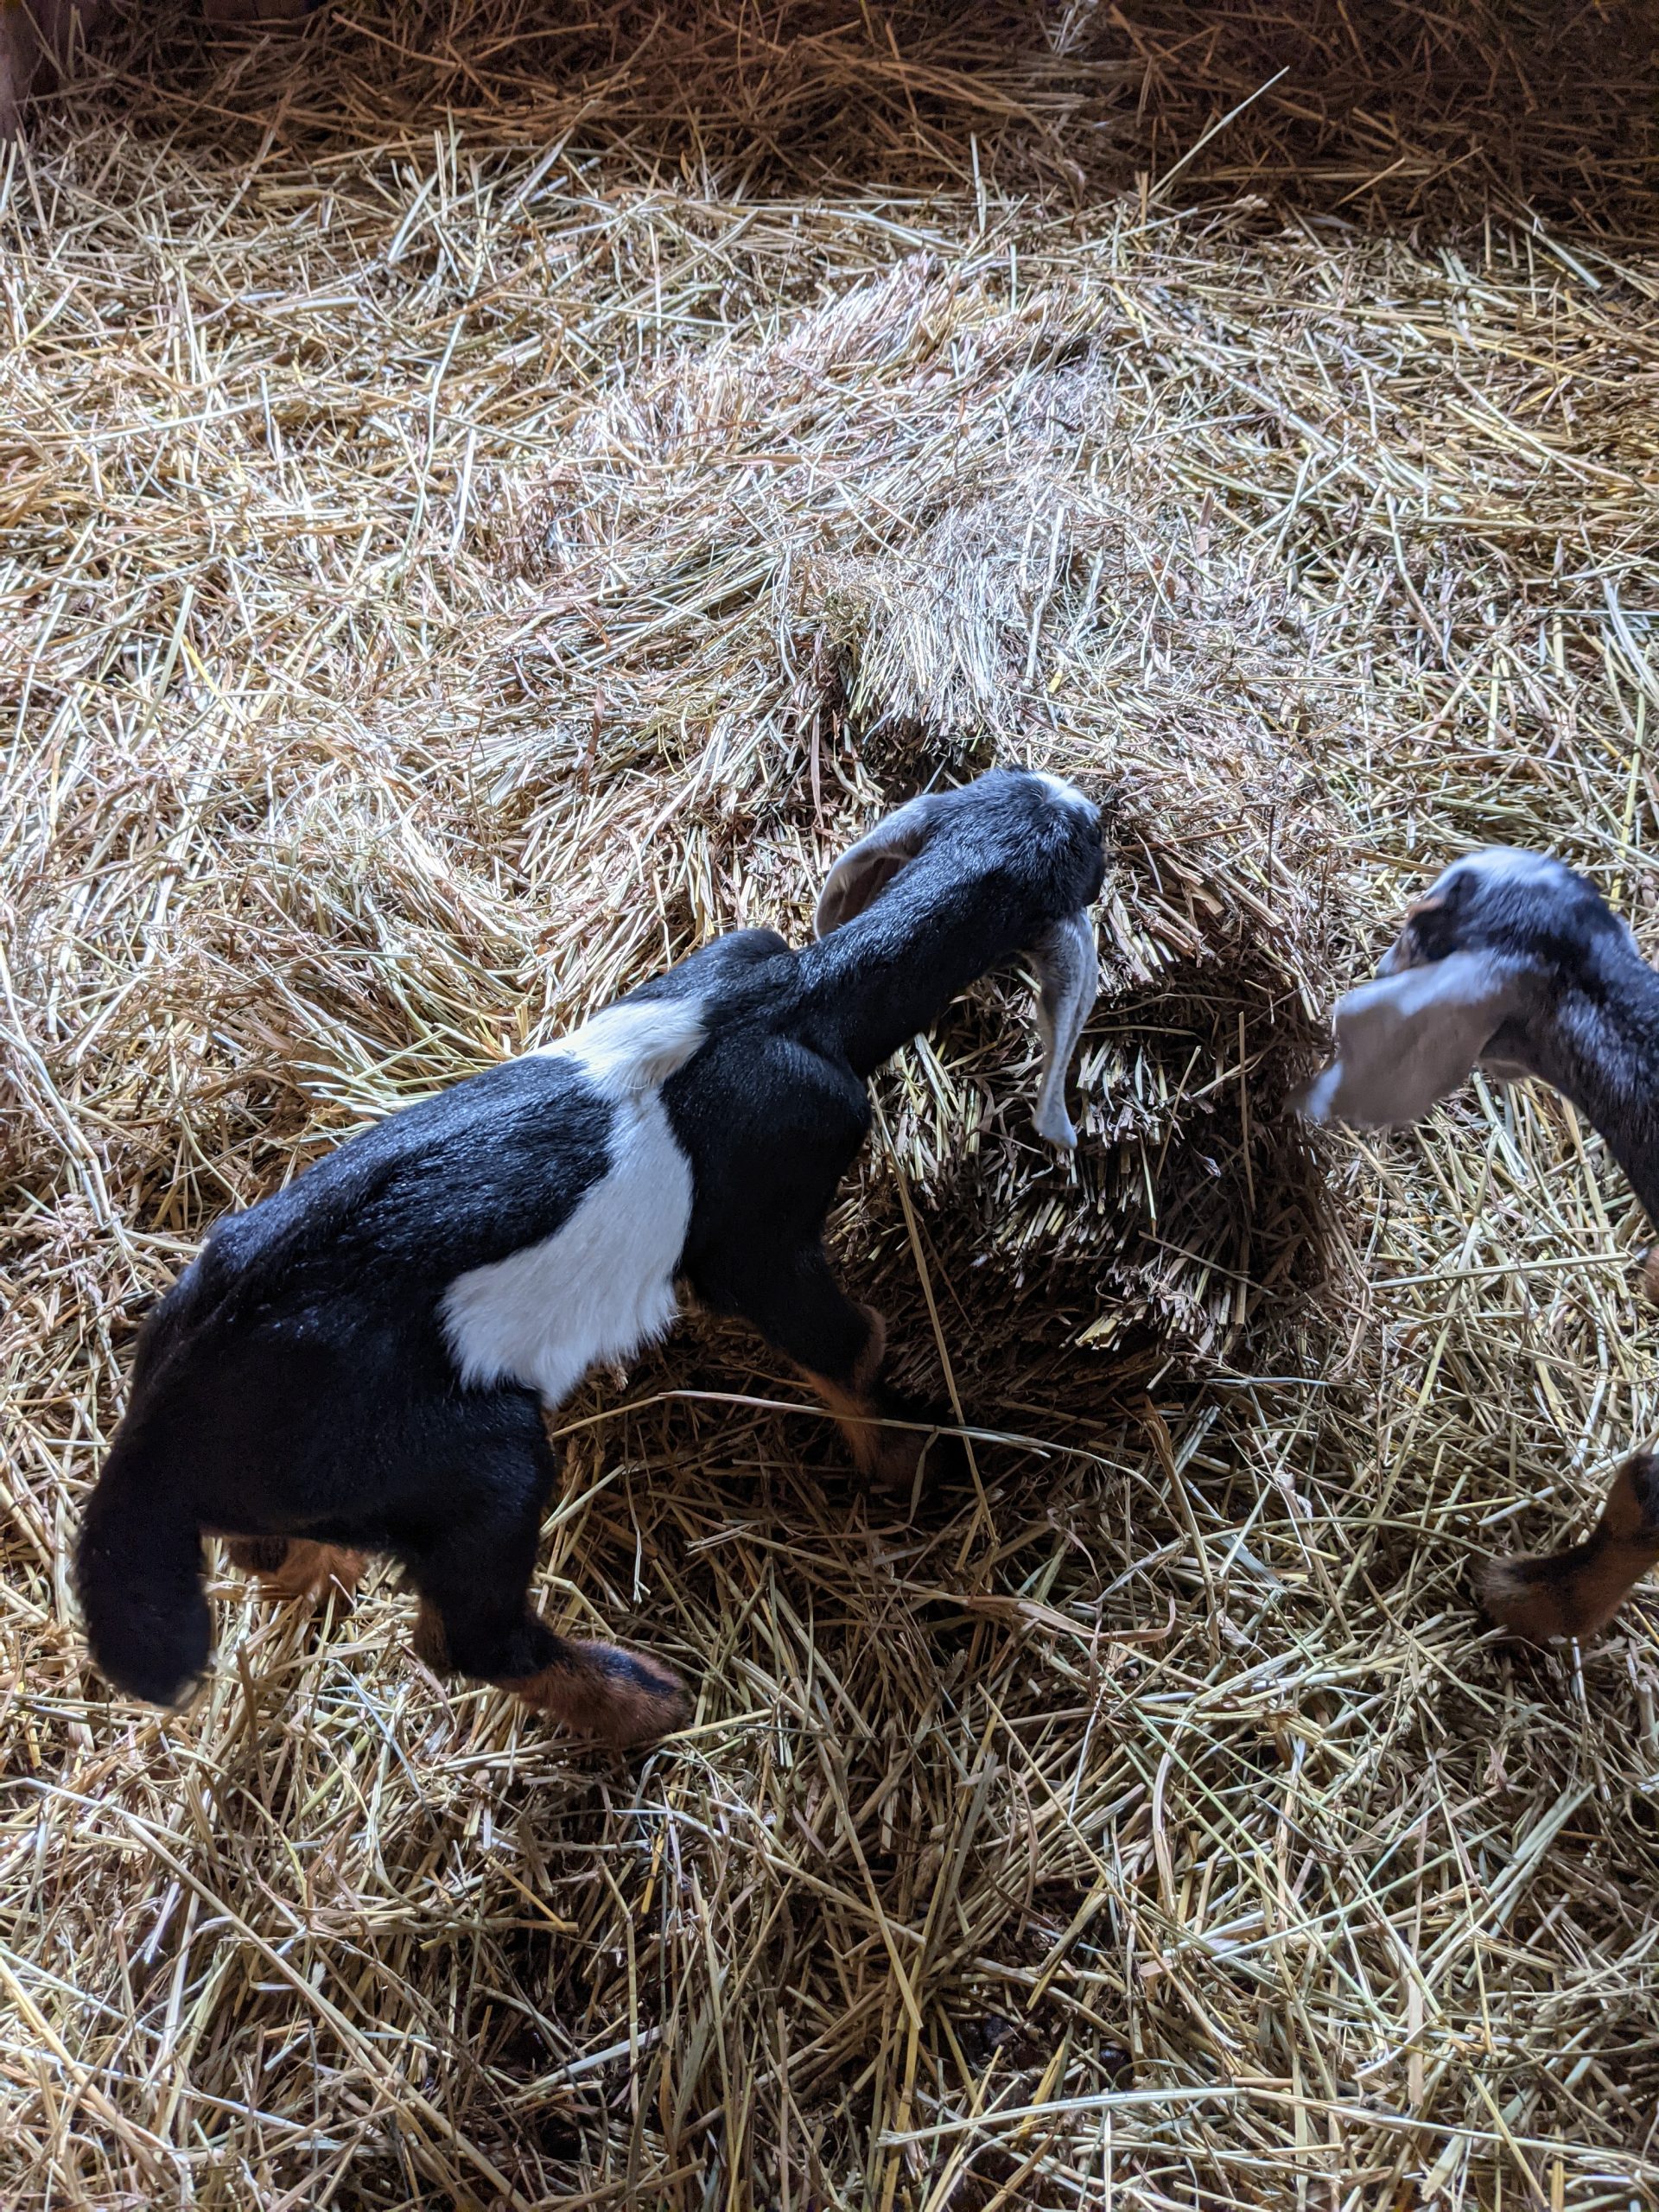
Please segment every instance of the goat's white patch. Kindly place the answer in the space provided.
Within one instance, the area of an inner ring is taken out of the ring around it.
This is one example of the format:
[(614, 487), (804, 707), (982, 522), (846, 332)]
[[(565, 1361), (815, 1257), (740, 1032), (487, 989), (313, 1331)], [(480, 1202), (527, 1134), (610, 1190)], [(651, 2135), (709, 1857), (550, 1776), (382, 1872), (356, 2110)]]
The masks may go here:
[(1072, 784), (1050, 772), (1034, 771), (1037, 779), (1047, 785), (1057, 797), (1074, 810), (1094, 814), (1094, 804)]
[(595, 1084), (607, 1096), (633, 1096), (660, 1085), (701, 1046), (707, 1033), (701, 997), (623, 1002), (608, 1007), (564, 1038), (541, 1050), (541, 1056), (565, 1056), (577, 1060)]
[(545, 1052), (573, 1058), (612, 1110), (607, 1170), (553, 1236), (455, 1279), (444, 1295), (440, 1316), (463, 1382), (480, 1386), (508, 1379), (537, 1390), (550, 1408), (560, 1405), (594, 1364), (626, 1361), (670, 1328), (678, 1311), (674, 1277), (689, 1224), (693, 1195), (690, 1163), (673, 1135), (659, 1096), (659, 1084), (697, 1051), (706, 1034), (700, 1001), (666, 1000), (612, 1007)]

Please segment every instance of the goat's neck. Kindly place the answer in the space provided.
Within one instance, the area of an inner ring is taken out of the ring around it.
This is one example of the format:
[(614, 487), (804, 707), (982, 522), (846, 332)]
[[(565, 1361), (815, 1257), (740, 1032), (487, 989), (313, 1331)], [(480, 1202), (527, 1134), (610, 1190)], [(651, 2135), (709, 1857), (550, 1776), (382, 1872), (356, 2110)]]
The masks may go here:
[(1563, 994), (1548, 1017), (1529, 1022), (1529, 1060), (1536, 1072), (1570, 1098), (1603, 1136), (1656, 1225), (1659, 1225), (1659, 976), (1630, 947), (1604, 951), (1590, 975)]
[(1026, 916), (1011, 912), (1001, 900), (988, 900), (971, 885), (950, 886), (929, 896), (907, 884), (893, 887), (868, 910), (802, 952), (803, 976), (810, 1004), (828, 1026), (856, 1074), (866, 1078), (906, 1041), (928, 1027), (944, 1007), (971, 982), (1013, 953), (1033, 933)]

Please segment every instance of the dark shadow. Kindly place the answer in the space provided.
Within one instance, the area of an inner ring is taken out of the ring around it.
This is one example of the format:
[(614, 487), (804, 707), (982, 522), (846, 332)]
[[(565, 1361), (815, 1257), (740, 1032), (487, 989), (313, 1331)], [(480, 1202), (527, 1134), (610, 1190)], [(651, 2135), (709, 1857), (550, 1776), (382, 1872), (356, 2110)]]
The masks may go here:
[(457, 124), (478, 140), (621, 153), (645, 168), (770, 194), (810, 188), (927, 191), (994, 175), (1000, 183), (1068, 188), (1081, 200), (1120, 186), (1185, 203), (1250, 194), (1351, 219), (1459, 222), (1497, 207), (1628, 238), (1651, 234), (1651, 192), (1659, 177), (1659, 55), (1644, 0), (1612, 0), (1601, 7), (1483, 0), (1455, 12), (1398, 0), (1301, 0), (1292, 9), (1243, 3), (1037, 5), (1030, 0), (334, 0), (301, 25), (267, 35), (208, 29), (194, 0), (150, 9), (124, 0), (97, 40), (88, 82), (49, 99), (107, 99), (135, 129), (261, 141), (357, 143)]

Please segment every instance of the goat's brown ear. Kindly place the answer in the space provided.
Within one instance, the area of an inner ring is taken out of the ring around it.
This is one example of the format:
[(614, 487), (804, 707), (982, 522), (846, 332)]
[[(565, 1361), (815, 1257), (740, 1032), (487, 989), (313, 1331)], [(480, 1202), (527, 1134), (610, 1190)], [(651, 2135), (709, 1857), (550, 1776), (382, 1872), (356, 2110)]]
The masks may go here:
[(925, 793), (886, 818), (836, 861), (823, 885), (815, 914), (815, 935), (820, 938), (865, 910), (893, 879), (923, 849), (937, 819), (937, 800)]
[(1408, 905), (1396, 937), (1378, 963), (1376, 976), (1388, 978), (1425, 963), (1427, 954), (1417, 926), (1421, 920), (1446, 910), (1451, 903), (1448, 893), (1434, 887)]

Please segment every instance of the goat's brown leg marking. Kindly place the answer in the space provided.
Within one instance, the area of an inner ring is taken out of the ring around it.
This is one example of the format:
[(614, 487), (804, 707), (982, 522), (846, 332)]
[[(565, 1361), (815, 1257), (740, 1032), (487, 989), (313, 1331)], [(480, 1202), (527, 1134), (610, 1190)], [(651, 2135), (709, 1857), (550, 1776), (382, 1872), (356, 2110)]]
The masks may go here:
[(803, 1366), (803, 1375), (840, 1425), (856, 1466), (862, 1474), (878, 1476), (884, 1439), (876, 1421), (873, 1392), (886, 1352), (886, 1325), (883, 1317), (873, 1308), (859, 1305), (856, 1309), (868, 1324), (868, 1335), (849, 1374), (841, 1381)]
[(887, 1336), (885, 1319), (872, 1307), (859, 1306), (856, 1310), (868, 1324), (868, 1335), (849, 1376), (839, 1381), (804, 1366), (801, 1372), (841, 1427), (858, 1472), (876, 1484), (908, 1491), (914, 1480), (918, 1462), (930, 1440), (928, 1434), (913, 1427), (883, 1427), (883, 1416), (893, 1417), (899, 1410), (893, 1394), (880, 1389), (879, 1379), (886, 1355)]
[(233, 1538), (226, 1540), (228, 1554), (236, 1567), (258, 1576), (269, 1595), (285, 1600), (333, 1592), (349, 1599), (365, 1569), (366, 1561), (362, 1553), (308, 1541), (276, 1538)]
[(534, 1710), (550, 1715), (575, 1733), (598, 1737), (620, 1748), (643, 1745), (685, 1726), (692, 1715), (692, 1701), (677, 1675), (657, 1661), (601, 1642), (563, 1643), (559, 1656), (533, 1676), (510, 1681), (502, 1685)]
[(448, 1641), (440, 1611), (429, 1599), (423, 1596), (419, 1600), (415, 1625), (410, 1640), (416, 1656), (435, 1672), (442, 1673), (450, 1669)]
[[(580, 1735), (596, 1737), (621, 1748), (645, 1744), (686, 1726), (692, 1714), (692, 1700), (677, 1675), (658, 1661), (600, 1642), (569, 1643), (555, 1637), (556, 1656), (533, 1675), (499, 1679), (497, 1682), (535, 1711), (543, 1713)], [(422, 1599), (411, 1641), (417, 1656), (435, 1671), (448, 1671), (453, 1666), (442, 1618), (435, 1605)]]
[(699, 1295), (717, 1312), (741, 1315), (796, 1366), (842, 1430), (854, 1465), (869, 1480), (909, 1489), (931, 1438), (931, 1410), (912, 1405), (880, 1379), (887, 1348), (887, 1326), (879, 1313), (849, 1298), (837, 1281), (821, 1244), (779, 1243), (776, 1247), (744, 1243), (703, 1256), (691, 1277)]
[(527, 1407), (518, 1414), (518, 1434), (505, 1433), (456, 1476), (450, 1522), (409, 1555), (406, 1564), (422, 1599), (412, 1640), (417, 1655), (430, 1666), (495, 1685), (584, 1734), (598, 1735), (618, 1745), (647, 1742), (685, 1725), (691, 1703), (677, 1677), (660, 1663), (602, 1643), (569, 1643), (543, 1625), (527, 1604), (543, 1506), (554, 1482), (555, 1465), (537, 1408)]
[(1608, 1623), (1640, 1576), (1659, 1561), (1659, 1457), (1643, 1453), (1628, 1460), (1614, 1478), (1600, 1521), (1586, 1541), (1555, 1554), (1491, 1561), (1477, 1579), (1480, 1602), (1491, 1618), (1516, 1635), (1539, 1644), (1560, 1637), (1588, 1637)]

